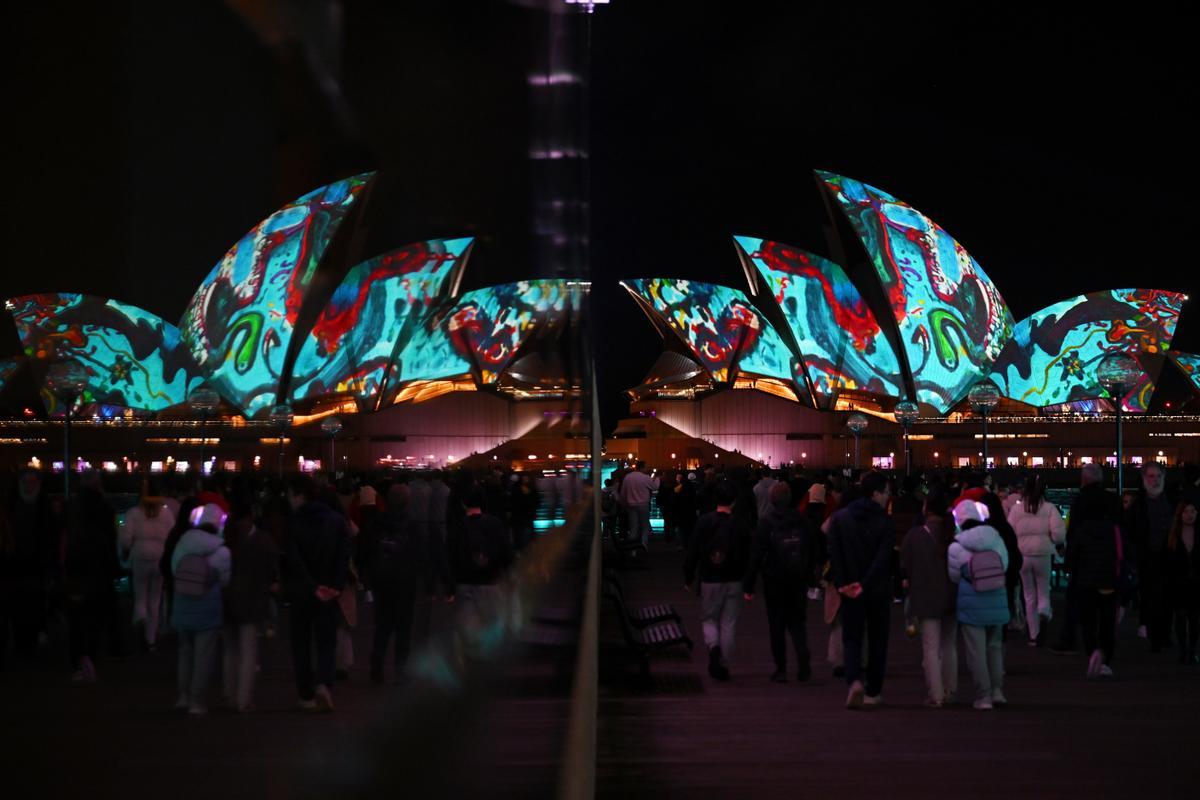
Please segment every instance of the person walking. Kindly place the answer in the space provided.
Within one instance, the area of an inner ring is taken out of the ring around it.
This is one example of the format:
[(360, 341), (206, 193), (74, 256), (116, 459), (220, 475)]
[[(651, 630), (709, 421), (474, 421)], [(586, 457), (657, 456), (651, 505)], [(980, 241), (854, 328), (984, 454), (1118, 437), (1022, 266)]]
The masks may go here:
[(1049, 648), (1052, 653), (1065, 656), (1074, 655), (1077, 651), (1077, 634), (1080, 623), (1079, 586), (1075, 575), (1071, 570), (1071, 552), (1078, 538), (1077, 533), (1086, 516), (1094, 513), (1094, 509), (1109, 507), (1108, 493), (1104, 486), (1104, 473), (1102, 467), (1094, 463), (1084, 465), (1081, 471), (1081, 489), (1069, 509), (1065, 545), (1065, 567), (1069, 575), (1066, 591), (1063, 621), (1055, 644)]
[(732, 513), (738, 490), (730, 481), (719, 481), (715, 487), (716, 510), (700, 516), (693, 531), (692, 541), (684, 562), (685, 588), (689, 591), (698, 576), (700, 583), (701, 623), (704, 640), (709, 652), (709, 675), (719, 681), (728, 681), (731, 677), (728, 664), (732, 659), (736, 638), (736, 627), (743, 599), (743, 588), (751, 546), (751, 533), (742, 516)]
[(763, 576), (763, 592), (768, 620), (770, 645), (775, 668), (770, 680), (777, 683), (786, 683), (786, 649), (785, 632), (791, 636), (796, 658), (797, 680), (803, 682), (811, 677), (810, 653), (807, 641), (806, 599), (809, 586), (815, 585), (815, 570), (818, 563), (819, 535), (808, 519), (792, 506), (791, 489), (787, 483), (777, 482), (771, 486), (769, 497), (771, 504), (766, 514), (762, 516), (754, 539), (743, 589), (745, 602), (752, 603), (759, 573)]
[(207, 714), (206, 694), (216, 655), (217, 643), (223, 623), (222, 591), (231, 579), (231, 554), (221, 538), (227, 514), (213, 502), (195, 508), (190, 518), (191, 528), (184, 533), (171, 555), (174, 594), (171, 623), (178, 633), (178, 663), (177, 686), (179, 694), (175, 707), (194, 716)]
[[(877, 471), (864, 473), (860, 482), (861, 496), (833, 515), (829, 525), (828, 544), (833, 585), (840, 596), (840, 602), (845, 678), (849, 687), (846, 705), (851, 710), (881, 705), (886, 663), (890, 609), (892, 598), (891, 563), (896, 531), (885, 510), (890, 499), (886, 475)], [(862, 653), (864, 633), (867, 639), (868, 661), (864, 686), (862, 667)]]
[(1154, 461), (1144, 465), (1141, 470), (1142, 490), (1124, 515), (1124, 526), (1133, 550), (1132, 556), (1137, 562), (1139, 605), (1139, 636), (1150, 639), (1150, 652), (1162, 652), (1169, 642), (1171, 613), (1167, 595), (1166, 560), (1165, 549), (1177, 505), (1166, 491), (1166, 478), (1163, 466)]
[(1174, 625), (1179, 654), (1179, 663), (1189, 665), (1200, 663), (1197, 658), (1197, 645), (1200, 640), (1200, 550), (1196, 541), (1197, 505), (1195, 498), (1188, 498), (1179, 504), (1166, 547), (1164, 571), (1167, 577), (1168, 597), (1174, 617)]
[[(47, 593), (49, 585), (57, 578), (61, 521), (52, 509), (38, 471), (28, 467), (18, 471), (16, 486), (5, 509), (7, 516), (7, 541), (0, 550), (0, 615), (6, 615), (11, 628), (15, 655), (19, 658), (28, 659), (33, 657), (40, 637), (45, 633), (47, 621)], [(0, 665), (6, 660), (7, 628), (0, 619)]]
[(63, 587), (68, 625), (73, 682), (96, 682), (95, 662), (98, 652), (101, 633), (115, 605), (114, 582), (121, 572), (117, 552), (116, 515), (102, 493), (99, 474), (89, 470), (81, 475), (79, 489), (71, 499), (67, 512), (67, 526), (63, 554)]
[[(291, 601), (291, 647), (300, 706), (303, 710), (329, 712), (333, 710), (332, 689), (335, 681), (337, 628), (340, 615), (337, 599), (345, 588), (349, 575), (350, 542), (344, 517), (319, 500), (317, 486), (307, 476), (294, 476), (288, 487), (288, 501), (292, 512), (286, 523), (284, 550), (284, 575), (286, 592)], [(313, 648), (315, 642), (316, 664), (314, 671)]]
[(1007, 522), (1002, 500), (995, 492), (989, 491), (983, 495), (981, 502), (986, 506), (988, 524), (997, 530), (1005, 547), (1008, 558), (1005, 579), (1006, 583), (1005, 594), (1009, 610), (1010, 621), (1004, 629), (1004, 639), (1007, 640), (1007, 634), (1010, 629), (1019, 630), (1022, 604), (1018, 601), (1017, 596), (1020, 589), (1020, 572), (1023, 567), (1023, 558), (1019, 550), (1019, 544), (1014, 528)]
[(159, 627), (160, 613), (163, 603), (163, 577), (159, 569), (167, 538), (176, 523), (174, 514), (166, 503), (157, 480), (147, 479), (143, 484), (142, 496), (138, 504), (127, 511), (120, 532), (120, 549), (130, 566), (132, 587), (134, 596), (133, 623), (142, 629), (144, 647), (150, 651), (155, 651)]
[(1067, 540), (1066, 565), (1071, 574), (1071, 588), (1075, 593), (1085, 652), (1090, 654), (1086, 674), (1089, 679), (1113, 676), (1111, 666), (1115, 643), (1116, 610), (1118, 598), (1116, 589), (1124, 554), (1128, 549), (1123, 539), (1120, 523), (1121, 511), (1119, 498), (1105, 491), (1087, 493), (1086, 498), (1082, 493), (1072, 509)]
[(1053, 614), (1050, 592), (1050, 579), (1053, 555), (1056, 548), (1065, 543), (1066, 527), (1057, 506), (1046, 500), (1044, 483), (1039, 476), (1030, 476), (1017, 500), (1010, 505), (1007, 519), (1017, 535), (1018, 548), (1023, 559), (1020, 575), (1025, 611), (1027, 637), (1030, 646), (1045, 646), (1045, 632)]
[(450, 527), (445, 548), (452, 584), (446, 601), (456, 603), (456, 616), (468, 650), (474, 648), (479, 631), (495, 622), (500, 617), (502, 593), (498, 583), (508, 571), (513, 559), (511, 539), (501, 519), (482, 510), (485, 501), (484, 490), (476, 484), (466, 491), (462, 501), (466, 514)]
[(650, 535), (650, 500), (659, 487), (659, 480), (647, 474), (645, 461), (638, 461), (635, 470), (625, 475), (620, 488), (620, 497), (627, 510), (629, 525), (628, 537), (632, 541), (638, 541), (645, 549)]
[(1003, 628), (1011, 620), (1006, 594), (1005, 575), (1009, 561), (1007, 549), (996, 529), (985, 523), (989, 512), (984, 504), (970, 499), (960, 499), (952, 511), (958, 531), (947, 552), (948, 577), (957, 585), (956, 614), (964, 641), (968, 663), (975, 685), (974, 709), (991, 711), (995, 706), (1008, 704), (1003, 690), (1004, 674)]
[(939, 487), (929, 493), (924, 503), (922, 524), (914, 527), (907, 533), (901, 546), (900, 558), (911, 616), (917, 619), (922, 644), (922, 665), (926, 686), (926, 706), (938, 708), (953, 702), (957, 689), (958, 664), (957, 651), (957, 589), (948, 574), (947, 555), (954, 533), (953, 521), (948, 519), (947, 496)]
[(235, 493), (231, 499), (231, 516), (225, 528), (225, 539), (232, 556), (232, 570), (230, 582), (225, 592), (224, 654), (223, 686), (226, 698), (240, 713), (254, 710), (254, 692), (258, 662), (258, 640), (261, 629), (271, 617), (272, 592), (277, 587), (280, 553), (270, 536), (255, 525), (251, 498), (243, 493)]

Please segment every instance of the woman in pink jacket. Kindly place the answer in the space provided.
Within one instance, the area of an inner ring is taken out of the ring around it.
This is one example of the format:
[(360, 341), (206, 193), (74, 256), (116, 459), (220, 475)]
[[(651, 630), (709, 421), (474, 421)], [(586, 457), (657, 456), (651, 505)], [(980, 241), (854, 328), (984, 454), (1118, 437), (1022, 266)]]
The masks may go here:
[(1065, 541), (1065, 525), (1060, 513), (1054, 504), (1045, 500), (1045, 487), (1040, 477), (1032, 476), (1027, 479), (1022, 499), (1013, 505), (1008, 515), (1008, 521), (1016, 533), (1019, 549), (1023, 557), (1023, 565), (1020, 573), (1024, 596), (1029, 646), (1040, 646), (1044, 640), (1042, 634), (1052, 615), (1049, 585), (1052, 557), (1056, 547)]

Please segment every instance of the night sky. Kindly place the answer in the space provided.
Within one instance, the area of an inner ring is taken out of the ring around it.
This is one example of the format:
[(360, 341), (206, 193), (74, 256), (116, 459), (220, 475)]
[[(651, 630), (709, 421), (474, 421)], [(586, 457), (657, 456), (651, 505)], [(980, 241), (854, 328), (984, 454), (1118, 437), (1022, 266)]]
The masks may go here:
[[(1197, 207), (1192, 190), (1197, 93), (1191, 26), (1171, 16), (1075, 15), (1064, 10), (882, 14), (855, 4), (724, 3), (616, 0), (592, 18), (592, 260), (602, 404), (608, 424), (624, 409), (618, 392), (639, 381), (661, 350), (656, 334), (615, 281), (636, 276), (684, 277), (744, 285), (729, 235), (760, 235), (826, 254), (822, 204), (811, 169), (829, 169), (880, 187), (926, 212), (969, 249), (1002, 291), (1016, 319), (1075, 293), (1137, 284), (1200, 294), (1190, 247)], [(231, 243), (274, 208), (304, 191), (362, 169), (379, 169), (366, 255), (418, 239), (467, 233), (480, 237), (464, 289), (540, 274), (531, 238), (528, 73), (544, 38), (533, 13), (506, 3), (350, 3), (345, 10), (341, 81), (347, 113), (338, 117), (298, 67), (267, 48), (229, 4), (197, 2), (111, 10), (105, 7), (14, 10), (5, 55), (11, 100), (6, 255), (0, 294), (77, 290), (136, 303), (175, 322), (198, 283)], [(1200, 313), (1187, 303), (1175, 345), (1200, 351)], [(0, 325), (0, 355), (19, 351), (12, 325)], [(1168, 368), (1160, 391), (1182, 397), (1183, 383)]]

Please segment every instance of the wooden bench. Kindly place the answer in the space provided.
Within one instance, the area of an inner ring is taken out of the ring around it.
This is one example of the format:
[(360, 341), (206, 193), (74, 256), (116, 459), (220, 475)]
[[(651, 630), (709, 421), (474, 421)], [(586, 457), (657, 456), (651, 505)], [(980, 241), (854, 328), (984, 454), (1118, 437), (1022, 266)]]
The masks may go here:
[(634, 607), (629, 605), (624, 593), (623, 587), (616, 572), (609, 570), (604, 575), (605, 586), (620, 596), (631, 622), (638, 627), (644, 627), (651, 624), (666, 621), (682, 622), (682, 617), (670, 603), (661, 603)]

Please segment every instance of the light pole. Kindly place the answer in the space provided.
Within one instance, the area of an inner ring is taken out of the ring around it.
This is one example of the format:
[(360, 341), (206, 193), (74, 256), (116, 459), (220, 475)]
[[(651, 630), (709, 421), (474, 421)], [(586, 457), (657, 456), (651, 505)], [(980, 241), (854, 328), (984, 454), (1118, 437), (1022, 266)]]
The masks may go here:
[(343, 429), (343, 424), (339, 417), (335, 416), (331, 416), (325, 418), (321, 423), (321, 430), (329, 436), (330, 440), (330, 475), (335, 478), (337, 474), (336, 463), (336, 454), (335, 445), (337, 436)]
[(853, 433), (855, 440), (855, 469), (860, 469), (860, 439), (862, 431), (868, 427), (869, 422), (866, 416), (857, 412), (850, 415), (846, 421), (846, 427)]
[(188, 403), (192, 411), (200, 414), (200, 450), (199, 469), (201, 480), (204, 474), (206, 439), (206, 426), (207, 418), (219, 408), (220, 398), (216, 391), (205, 385), (200, 385), (188, 396)]
[(973, 386), (968, 395), (968, 401), (973, 410), (982, 417), (983, 425), (983, 446), (982, 450), (983, 468), (986, 473), (988, 467), (988, 453), (989, 449), (988, 436), (988, 414), (998, 405), (1000, 397), (997, 387), (991, 382), (986, 380)]
[(894, 415), (897, 421), (902, 425), (906, 466), (906, 476), (911, 476), (912, 456), (909, 433), (911, 426), (919, 417), (919, 406), (911, 400), (902, 400), (894, 407)]
[(1126, 353), (1112, 352), (1102, 358), (1097, 368), (1097, 378), (1099, 383), (1109, 394), (1114, 404), (1116, 416), (1116, 465), (1118, 498), (1123, 494), (1123, 400), (1125, 392), (1135, 383), (1142, 371), (1136, 361)]
[(292, 408), (286, 404), (278, 404), (273, 407), (269, 415), (270, 421), (275, 424), (278, 434), (279, 451), (278, 456), (278, 469), (280, 481), (284, 473), (284, 434), (292, 426), (294, 415)]
[(70, 485), (69, 476), (71, 470), (70, 451), (70, 434), (73, 406), (88, 385), (89, 377), (88, 370), (76, 361), (63, 361), (51, 365), (47, 370), (46, 383), (51, 392), (65, 406), (64, 433), (64, 476), (63, 485), (64, 503), (69, 500)]

